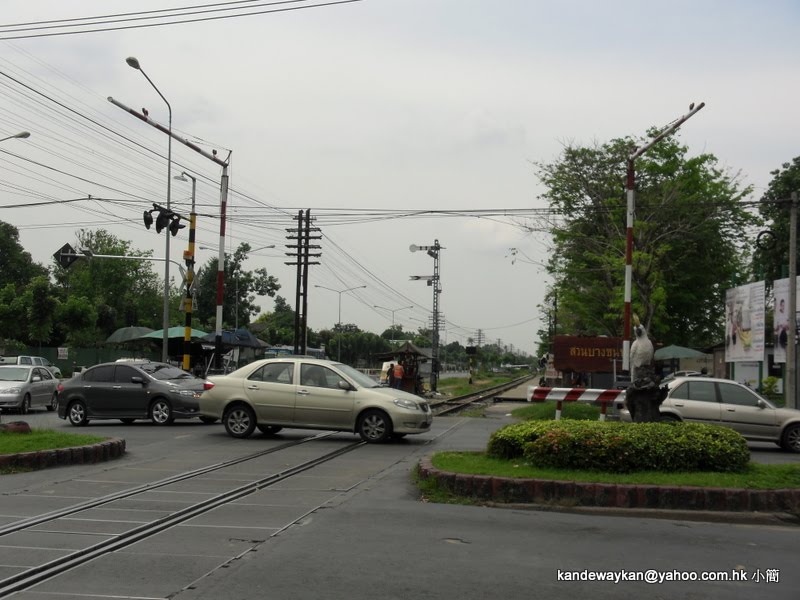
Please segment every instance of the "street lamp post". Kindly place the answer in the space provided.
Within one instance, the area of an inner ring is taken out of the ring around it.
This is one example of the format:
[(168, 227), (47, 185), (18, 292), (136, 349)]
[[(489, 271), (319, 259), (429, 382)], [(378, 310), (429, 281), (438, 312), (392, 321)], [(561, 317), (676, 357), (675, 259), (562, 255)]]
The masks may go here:
[[(172, 136), (172, 112), (171, 105), (142, 68), (138, 60), (134, 57), (127, 57), (126, 62), (130, 67), (139, 71), (167, 105), (169, 118), (168, 155), (166, 207), (168, 211), (171, 209), (171, 174), (172, 160), (171, 156)], [(168, 362), (169, 296), (170, 289), (169, 282), (169, 265), (170, 261), (165, 259), (163, 315), (162, 323), (163, 332), (162, 362)], [(170, 233), (167, 229), (165, 237), (166, 238), (165, 247), (165, 257), (169, 259), (170, 253)]]
[(377, 305), (373, 305), (373, 307), (388, 311), (392, 313), (392, 334), (391, 341), (393, 344), (394, 340), (395, 314), (398, 311), (406, 309), (411, 309), (415, 307), (411, 306), (406, 306), (395, 309), (391, 309), (381, 306)]
[(8, 136), (4, 138), (0, 138), (0, 142), (8, 140), (17, 138), (22, 139), (30, 137), (31, 133), (27, 131), (23, 131), (14, 135)]
[(316, 285), (313, 287), (325, 289), (339, 294), (338, 303), (338, 324), (339, 330), (337, 338), (338, 340), (337, 361), (341, 361), (341, 300), (342, 294), (351, 291), (358, 289), (366, 288), (366, 285), (357, 286), (341, 290), (337, 290), (320, 285)]

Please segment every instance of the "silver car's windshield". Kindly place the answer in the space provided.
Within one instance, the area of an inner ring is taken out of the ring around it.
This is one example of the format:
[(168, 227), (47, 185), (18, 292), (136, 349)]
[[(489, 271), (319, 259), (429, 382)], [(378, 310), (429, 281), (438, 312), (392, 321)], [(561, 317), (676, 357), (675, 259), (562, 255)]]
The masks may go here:
[(380, 387), (380, 385), (375, 380), (350, 366), (342, 363), (334, 363), (335, 366), (346, 375), (356, 382), (361, 387), (369, 388)]
[(5, 368), (0, 369), (0, 381), (27, 381), (29, 372), (29, 369), (25, 368), (3, 367)]

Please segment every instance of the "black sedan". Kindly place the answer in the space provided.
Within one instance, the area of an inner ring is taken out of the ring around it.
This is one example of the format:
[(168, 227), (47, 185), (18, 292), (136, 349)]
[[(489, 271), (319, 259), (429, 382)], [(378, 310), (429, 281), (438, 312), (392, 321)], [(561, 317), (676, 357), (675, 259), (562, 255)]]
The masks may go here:
[(83, 426), (93, 419), (119, 419), (125, 423), (130, 423), (137, 419), (150, 419), (156, 425), (170, 424), (177, 418), (199, 418), (205, 422), (214, 422), (212, 418), (200, 416), (198, 402), (203, 391), (212, 388), (213, 384), (175, 367), (164, 363), (145, 361), (128, 361), (99, 364), (60, 384), (58, 388), (58, 416), (69, 421), (73, 426)]

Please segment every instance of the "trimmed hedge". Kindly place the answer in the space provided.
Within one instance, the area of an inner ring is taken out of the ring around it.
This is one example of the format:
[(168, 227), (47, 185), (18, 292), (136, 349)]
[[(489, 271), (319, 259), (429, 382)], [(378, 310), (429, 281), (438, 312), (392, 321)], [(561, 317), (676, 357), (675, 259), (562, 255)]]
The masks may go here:
[(597, 470), (620, 473), (651, 470), (664, 471), (742, 471), (749, 462), (750, 453), (744, 438), (733, 430), (725, 427), (692, 423), (635, 423), (568, 421), (551, 422), (525, 422), (512, 425), (497, 431), (490, 438), (486, 453), (490, 456), (509, 459), (524, 456), (525, 460), (537, 466), (570, 469)]

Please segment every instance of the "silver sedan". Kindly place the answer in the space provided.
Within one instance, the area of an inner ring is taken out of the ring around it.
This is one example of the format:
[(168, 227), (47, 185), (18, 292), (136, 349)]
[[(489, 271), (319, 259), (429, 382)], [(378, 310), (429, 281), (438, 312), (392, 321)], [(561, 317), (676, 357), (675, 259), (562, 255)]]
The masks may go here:
[(57, 402), (57, 388), (59, 381), (46, 367), (18, 365), (2, 365), (0, 369), (0, 408), (4, 411), (11, 409), (17, 410), (22, 414), (26, 414), (32, 407), (42, 407), (50, 411), (56, 410)]
[[(659, 408), (662, 421), (688, 421), (727, 426), (737, 431), (745, 438), (754, 441), (769, 441), (778, 444), (786, 451), (800, 453), (800, 410), (777, 407), (746, 386), (731, 380), (705, 377), (678, 377), (668, 381), (668, 396)], [(624, 409), (620, 411), (620, 420), (630, 421), (630, 414)]]

